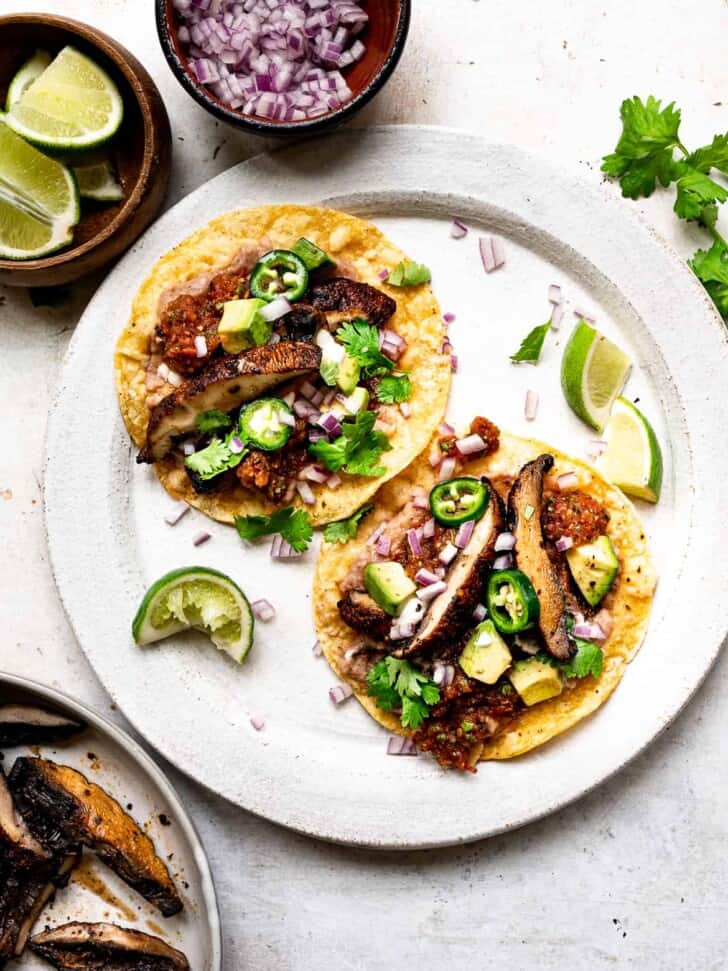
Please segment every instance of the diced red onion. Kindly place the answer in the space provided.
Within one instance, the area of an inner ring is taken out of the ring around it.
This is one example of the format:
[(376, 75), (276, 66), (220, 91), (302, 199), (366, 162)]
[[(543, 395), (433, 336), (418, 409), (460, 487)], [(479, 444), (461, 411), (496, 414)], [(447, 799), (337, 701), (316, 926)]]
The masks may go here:
[(418, 509), (429, 509), (429, 499), (427, 495), (419, 492), (414, 494), (412, 500), (414, 507)]
[(486, 273), (490, 273), (499, 268), (505, 264), (505, 256), (503, 242), (499, 237), (491, 236), (487, 237), (481, 237), (479, 241), (479, 248), (482, 264)]
[(262, 622), (268, 622), (274, 618), (276, 611), (272, 604), (266, 599), (259, 599), (251, 603), (251, 608), (255, 617)]
[(296, 395), (293, 390), (282, 397), (281, 401), (282, 400), (287, 404), (290, 409), (293, 405), (296, 399)]
[(550, 321), (552, 330), (557, 331), (562, 323), (564, 312), (564, 304), (558, 304), (553, 306)]
[(595, 315), (586, 312), (580, 308), (574, 308), (573, 312), (576, 317), (588, 323), (594, 323), (596, 319)]
[(312, 652), (315, 657), (321, 657), (323, 654), (323, 649), (319, 640), (316, 640), (312, 648)]
[(207, 343), (206, 338), (202, 335), (197, 335), (194, 339), (194, 343), (196, 355), (197, 358), (202, 358), (206, 356), (208, 352)]
[(596, 615), (594, 618), (594, 622), (600, 626), (605, 635), (605, 639), (611, 635), (614, 625), (614, 618), (610, 611), (603, 607)]
[(569, 471), (558, 476), (556, 480), (560, 490), (564, 490), (572, 488), (578, 485), (579, 480), (577, 474), (573, 471)]
[(174, 526), (190, 511), (190, 507), (185, 501), (179, 501), (164, 517), (164, 521), (170, 526)]
[(328, 695), (331, 702), (337, 706), (341, 704), (353, 695), (353, 691), (350, 685), (346, 684), (338, 684), (329, 689)]
[(411, 407), (409, 403), (405, 401), (399, 403), (399, 408), (402, 415), (405, 419), (409, 419), (411, 415)]
[(561, 536), (555, 543), (555, 547), (557, 551), (561, 552), (565, 552), (573, 546), (573, 538), (566, 536)]
[(438, 559), (444, 566), (448, 566), (455, 558), (459, 552), (458, 547), (451, 543), (447, 543), (445, 547), (439, 552)]
[(456, 218), (454, 218), (451, 225), (450, 232), (450, 236), (455, 239), (460, 239), (465, 237), (468, 232), (468, 228), (463, 222)]
[(476, 434), (471, 434), (463, 438), (456, 440), (455, 444), (458, 451), (462, 456), (469, 456), (477, 454), (485, 450), (486, 444), (480, 435)]
[(455, 430), (453, 426), (447, 422), (442, 422), (439, 427), (439, 434), (445, 436), (451, 436), (455, 434)]
[(548, 289), (548, 301), (554, 305), (562, 304), (562, 294), (561, 287), (555, 284), (551, 284)]
[(322, 467), (312, 464), (304, 467), (299, 474), (299, 478), (320, 484), (325, 483), (329, 477), (329, 473), (321, 468)]
[(295, 427), (296, 422), (295, 420), (295, 416), (284, 411), (281, 411), (278, 415), (278, 419), (282, 425), (286, 425), (290, 427)]
[(530, 421), (534, 420), (537, 414), (539, 402), (539, 397), (537, 392), (531, 389), (529, 389), (526, 394), (524, 409), (524, 412), (526, 420)]
[(320, 390), (316, 390), (314, 394), (311, 397), (311, 402), (319, 409), (325, 397), (324, 392)]
[(258, 311), (259, 316), (264, 320), (268, 322), (274, 322), (291, 311), (291, 306), (287, 299), (281, 296), (268, 303)]
[(270, 553), (271, 558), (278, 559), (288, 559), (300, 557), (302, 554), (294, 550), (290, 544), (279, 534), (275, 534), (271, 542)]
[(229, 445), (230, 451), (234, 454), (239, 454), (245, 449), (245, 445), (241, 438), (237, 436), (233, 436), (230, 441)]
[(378, 276), (383, 282), (387, 280), (389, 276), (389, 270), (383, 268), (378, 272)]
[(421, 588), (416, 594), (419, 600), (425, 603), (429, 602), (434, 599), (446, 590), (447, 588), (445, 581), (437, 579), (435, 582)]
[(500, 237), (494, 236), (492, 239), (492, 248), (496, 269), (504, 265), (506, 261), (504, 245), (503, 241)]
[(262, 716), (256, 715), (252, 715), (249, 720), (252, 727), (257, 731), (261, 731), (265, 726), (265, 720)]
[(593, 640), (602, 640), (606, 639), (606, 633), (598, 623), (594, 622), (575, 623), (572, 629), (573, 636)]
[(516, 539), (514, 534), (510, 532), (501, 532), (497, 538), (494, 547), (494, 551), (498, 553), (502, 552), (511, 551), (515, 548), (516, 543)]
[(386, 528), (387, 524), (386, 522), (382, 522), (373, 530), (367, 541), (368, 545), (374, 545), (379, 537), (380, 537)]
[(408, 544), (413, 555), (417, 557), (422, 556), (422, 550), (419, 537), (416, 529), (409, 529), (407, 533), (407, 538)]
[(511, 568), (513, 565), (513, 557), (510, 553), (506, 553), (495, 558), (493, 562), (493, 570), (503, 570)]
[(342, 483), (341, 479), (337, 474), (333, 474), (328, 477), (326, 484), (328, 489), (337, 489)]
[(342, 429), (341, 423), (338, 416), (333, 412), (328, 412), (325, 414), (320, 416), (317, 422), (324, 431), (328, 434), (337, 437), (341, 435)]
[(391, 540), (389, 536), (385, 535), (379, 535), (375, 544), (375, 549), (378, 554), (386, 557), (389, 555), (391, 546)]
[(444, 454), (436, 442), (431, 449), (428, 458), (429, 463), (432, 468), (435, 468), (440, 465), (444, 457)]
[(302, 396), (310, 400), (311, 400), (316, 393), (317, 389), (311, 382), (305, 381), (300, 387), (299, 392)]
[(587, 454), (590, 458), (595, 459), (601, 456), (609, 445), (605, 440), (591, 440), (587, 450)]
[(455, 673), (454, 665), (444, 663), (437, 660), (433, 666), (433, 674), (432, 681), (439, 687), (448, 687), (454, 679)]
[(308, 505), (315, 505), (315, 497), (310, 485), (304, 481), (297, 481), (296, 488), (303, 502)]
[(454, 542), (455, 546), (463, 550), (468, 544), (472, 536), (475, 525), (475, 520), (468, 520), (459, 527)]
[(428, 586), (432, 584), (437, 583), (440, 578), (431, 571), (425, 568), (420, 568), (415, 575), (415, 582), (422, 586)]
[(203, 544), (208, 541), (211, 537), (210, 533), (205, 531), (201, 531), (194, 536), (192, 541), (194, 546), (197, 547)]
[(452, 478), (456, 467), (456, 458), (449, 456), (441, 461), (439, 469), (438, 480), (441, 482)]
[(184, 456), (189, 456), (193, 454), (196, 450), (195, 445), (193, 442), (188, 441), (183, 443), (182, 449)]
[(434, 537), (436, 528), (435, 518), (431, 517), (423, 524), (422, 533), (423, 537), (428, 539)]
[(390, 736), (387, 745), (386, 754), (392, 756), (417, 756), (418, 754), (414, 741), (411, 738), (398, 736)]
[(457, 355), (451, 353), (450, 358), (450, 362), (451, 370), (454, 374), (458, 371), (459, 365), (459, 360)]
[(414, 596), (406, 601), (396, 622), (403, 628), (415, 627), (419, 624), (424, 614), (424, 605)]
[(410, 638), (414, 635), (416, 625), (412, 624), (402, 624), (398, 622), (394, 622), (390, 627), (389, 636), (392, 641), (398, 641)]
[(473, 611), (472, 618), (475, 623), (479, 623), (483, 621), (487, 615), (487, 610), (484, 604), (478, 603)]
[(166, 381), (174, 387), (180, 387), (184, 380), (181, 375), (171, 369), (168, 368)]
[(319, 414), (318, 409), (309, 401), (305, 398), (299, 397), (294, 402), (292, 408), (293, 411), (296, 416), (309, 420), (313, 418), (317, 419)]

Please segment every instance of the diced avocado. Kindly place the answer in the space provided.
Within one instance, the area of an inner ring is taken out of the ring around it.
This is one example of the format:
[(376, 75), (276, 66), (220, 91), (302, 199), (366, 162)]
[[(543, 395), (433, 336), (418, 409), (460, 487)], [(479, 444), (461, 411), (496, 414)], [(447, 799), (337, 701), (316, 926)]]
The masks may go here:
[(332, 387), (336, 385), (340, 365), (345, 356), (345, 348), (339, 344), (327, 330), (320, 329), (315, 337), (315, 342), (322, 350), (320, 369), (321, 377), (328, 386)]
[(511, 654), (507, 645), (494, 626), (493, 621), (489, 619), (480, 623), (473, 632), (459, 659), (459, 663), (464, 672), (470, 677), (487, 684), (495, 684), (503, 673), (512, 665), (512, 659)]
[(236, 354), (251, 347), (265, 345), (272, 334), (272, 324), (259, 316), (259, 310), (266, 305), (264, 300), (255, 298), (226, 301), (223, 305), (223, 313), (217, 328), (223, 348), (227, 353)]
[(508, 677), (527, 707), (557, 696), (562, 692), (563, 684), (558, 670), (550, 664), (535, 657), (516, 662)]
[(592, 606), (598, 605), (613, 585), (619, 570), (619, 562), (610, 539), (607, 535), (601, 535), (591, 543), (573, 547), (567, 551), (566, 556), (574, 580), (587, 603)]
[(356, 387), (350, 395), (343, 400), (345, 401), (339, 403), (342, 407), (346, 415), (355, 415), (367, 409), (369, 404), (370, 396), (369, 391), (363, 387)]
[(352, 357), (345, 353), (339, 365), (336, 378), (336, 382), (341, 391), (346, 395), (350, 395), (356, 388), (360, 377), (361, 369), (359, 363)]
[(372, 599), (387, 613), (392, 616), (398, 616), (404, 604), (416, 592), (416, 585), (406, 574), (401, 564), (393, 561), (380, 562), (368, 564), (364, 572), (365, 587)]
[(294, 253), (302, 259), (305, 265), (308, 270), (314, 270), (324, 266), (331, 266), (335, 265), (335, 261), (323, 250), (305, 237), (301, 237), (291, 248)]

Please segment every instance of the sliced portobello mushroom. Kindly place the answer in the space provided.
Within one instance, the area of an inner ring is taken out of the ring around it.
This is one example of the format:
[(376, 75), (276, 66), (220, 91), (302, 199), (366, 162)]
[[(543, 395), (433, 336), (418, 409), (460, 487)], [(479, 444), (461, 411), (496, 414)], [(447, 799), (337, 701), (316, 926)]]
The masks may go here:
[(361, 317), (366, 318), (373, 326), (382, 327), (396, 311), (396, 302), (383, 292), (368, 284), (341, 277), (337, 277), (315, 283), (309, 288), (307, 301), (325, 314), (329, 328), (332, 329), (342, 322)]
[(531, 580), (540, 602), (539, 627), (549, 654), (560, 660), (567, 660), (572, 652), (566, 629), (566, 596), (558, 573), (548, 556), (542, 531), (541, 518), (545, 477), (554, 465), (554, 458), (549, 454), (544, 454), (524, 465), (510, 490), (508, 502), (508, 521), (510, 530), (516, 537), (515, 553), (517, 566)]
[(136, 461), (152, 463), (165, 457), (172, 448), (176, 439), (196, 432), (196, 417), (200, 412), (213, 409), (229, 412), (243, 404), (265, 394), (277, 385), (302, 375), (318, 371), (321, 358), (321, 350), (313, 344), (300, 341), (288, 341), (252, 348), (237, 355), (217, 358), (195, 376), (181, 385), (152, 409), (148, 426), (146, 442)]
[(458, 638), (472, 623), (473, 611), (482, 597), (483, 585), (495, 555), (494, 548), (497, 537), (503, 528), (504, 518), (501, 500), (489, 481), (484, 476), (481, 480), (488, 489), (488, 505), (482, 517), (476, 521), (469, 541), (454, 561), (446, 577), (447, 589), (432, 602), (415, 636), (392, 652), (395, 656), (403, 658), (422, 653), (456, 642)]
[(281, 341), (313, 341), (316, 332), (323, 327), (327, 327), (327, 319), (322, 311), (305, 303), (295, 303), (289, 312), (276, 320), (273, 326), (274, 332), (279, 335)]
[(190, 971), (189, 963), (184, 954), (159, 938), (150, 934), (109, 923), (91, 923), (73, 922), (44, 931), (31, 939), (29, 948), (62, 971)]
[(158, 908), (166, 918), (182, 910), (183, 904), (166, 866), (156, 852), (151, 840), (138, 825), (106, 791), (73, 768), (40, 758), (23, 758), (16, 760), (7, 782), (16, 805), (32, 835), (52, 854), (67, 853), (80, 844), (87, 846), (122, 879)]
[(33, 705), (0, 705), (0, 748), (11, 747), (26, 744), (42, 744), (65, 740), (82, 731), (86, 727), (83, 723), (47, 709)]

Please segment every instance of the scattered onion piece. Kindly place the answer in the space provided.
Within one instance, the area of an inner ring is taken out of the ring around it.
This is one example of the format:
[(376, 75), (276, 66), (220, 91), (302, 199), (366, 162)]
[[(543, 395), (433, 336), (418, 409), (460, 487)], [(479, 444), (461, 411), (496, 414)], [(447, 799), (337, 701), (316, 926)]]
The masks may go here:
[(606, 634), (598, 622), (584, 622), (575, 624), (572, 629), (572, 633), (576, 637), (584, 638), (590, 640), (602, 640), (606, 639)]
[(526, 420), (531, 421), (535, 419), (537, 414), (539, 402), (539, 397), (537, 392), (531, 389), (529, 389), (526, 394), (524, 409), (524, 412)]
[(411, 738), (399, 736), (390, 736), (387, 745), (386, 754), (393, 756), (417, 756), (417, 750), (414, 742)]
[(554, 305), (559, 305), (563, 302), (561, 287), (555, 284), (551, 284), (548, 289), (548, 301)]
[(455, 445), (461, 456), (470, 456), (478, 454), (486, 449), (486, 443), (480, 435), (473, 433), (463, 438), (456, 440)]
[(329, 689), (328, 694), (330, 701), (337, 706), (341, 704), (353, 695), (353, 690), (349, 684), (338, 684)]
[(454, 474), (456, 466), (456, 461), (454, 457), (450, 456), (442, 460), (440, 464), (438, 478), (440, 482), (450, 479)]
[(417, 591), (416, 595), (421, 602), (427, 603), (446, 591), (447, 587), (445, 581), (436, 578), (434, 582), (422, 587)]
[(405, 401), (399, 403), (399, 409), (402, 415), (405, 419), (409, 419), (411, 415), (411, 407), (409, 403)]
[(579, 481), (577, 474), (573, 471), (569, 471), (558, 476), (556, 480), (560, 490), (566, 490), (577, 486)]
[(252, 727), (257, 731), (261, 731), (265, 726), (265, 721), (263, 717), (258, 715), (252, 715), (249, 720)]
[(391, 546), (390, 536), (382, 535), (378, 537), (375, 545), (375, 549), (377, 553), (385, 557), (389, 555)]
[(557, 331), (562, 323), (564, 312), (564, 304), (558, 304), (553, 306), (550, 321), (552, 330)]
[(312, 488), (307, 482), (299, 480), (296, 484), (296, 488), (302, 501), (308, 505), (315, 505), (315, 497)]
[(478, 603), (475, 608), (472, 615), (472, 619), (477, 623), (479, 623), (483, 621), (487, 615), (487, 610), (484, 604)]
[(203, 358), (207, 355), (208, 351), (206, 338), (202, 335), (197, 335), (194, 339), (194, 343), (196, 355), (197, 358)]
[(508, 552), (497, 557), (493, 562), (493, 570), (503, 570), (511, 568), (513, 565), (513, 556)]
[(584, 321), (588, 323), (595, 323), (596, 319), (595, 315), (587, 312), (580, 308), (574, 308), (573, 314), (579, 319)]
[(555, 543), (555, 547), (557, 551), (561, 552), (565, 552), (573, 546), (573, 538), (566, 536), (561, 536)]
[(475, 520), (468, 520), (459, 527), (453, 544), (460, 549), (464, 549), (468, 544), (472, 536), (475, 525)]
[(510, 532), (501, 532), (497, 538), (494, 547), (494, 551), (498, 553), (512, 551), (515, 547), (516, 543), (516, 539), (514, 534)]
[(275, 609), (271, 603), (266, 599), (260, 599), (255, 601), (251, 604), (251, 608), (255, 617), (262, 622), (268, 622), (274, 618), (276, 613)]
[(443, 322), (448, 325), (452, 324), (456, 319), (456, 315), (451, 312), (447, 312), (442, 315)]
[(413, 555), (417, 557), (422, 556), (422, 550), (419, 536), (416, 529), (409, 529), (407, 532), (407, 538), (408, 544)]
[(389, 277), (389, 270), (384, 268), (379, 271), (378, 275), (380, 279), (385, 283)]
[(291, 306), (287, 299), (281, 296), (273, 300), (267, 304), (258, 311), (259, 316), (264, 320), (268, 322), (274, 322), (291, 311)]
[(190, 507), (185, 501), (180, 501), (172, 508), (168, 514), (164, 516), (164, 521), (170, 526), (174, 526), (190, 511)]
[(433, 674), (432, 681), (439, 687), (447, 687), (454, 681), (455, 671), (453, 664), (446, 664), (437, 660), (433, 666)]
[(459, 552), (458, 547), (451, 543), (447, 543), (445, 547), (440, 552), (438, 556), (438, 561), (447, 567), (455, 558)]
[(323, 649), (319, 640), (316, 640), (312, 648), (312, 652), (315, 657), (321, 657), (323, 654)]
[(201, 531), (194, 536), (192, 541), (194, 546), (197, 547), (204, 544), (206, 542), (211, 538), (211, 534), (205, 531)]

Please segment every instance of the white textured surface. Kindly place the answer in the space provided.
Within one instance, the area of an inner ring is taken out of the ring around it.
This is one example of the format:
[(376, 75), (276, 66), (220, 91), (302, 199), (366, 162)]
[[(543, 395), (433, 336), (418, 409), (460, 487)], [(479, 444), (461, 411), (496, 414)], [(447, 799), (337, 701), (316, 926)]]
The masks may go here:
[[(723, 969), (728, 932), (724, 898), (728, 804), (722, 743), (728, 727), (723, 698), (728, 682), (728, 663), (723, 659), (680, 721), (633, 766), (573, 808), (524, 830), (464, 849), (397, 855), (334, 848), (299, 837), (254, 819), (180, 781), (210, 854), (221, 898), (228, 971), (351, 968), (383, 969), (399, 965), (536, 969), (576, 968)], [(504, 0), (417, 0), (409, 48), (391, 85), (357, 122), (415, 122), (459, 125), (539, 151), (597, 180), (598, 158), (614, 144), (620, 98), (637, 92), (676, 100), (685, 112), (684, 141), (693, 145), (728, 127), (728, 75), (724, 59), (728, 9), (722, 0), (701, 0), (699, 17), (683, 0), (558, 0), (550, 4)], [(0, 489), (13, 492), (0, 506), (3, 554), (0, 566), (0, 667), (61, 686), (109, 714), (109, 703), (75, 645), (55, 594), (44, 549), (39, 487), (46, 408), (70, 331), (94, 284), (76, 287), (69, 306), (33, 311), (24, 292), (0, 291), (8, 300), (0, 309)], [(24, 0), (24, 9), (52, 9), (95, 22), (134, 49), (157, 78), (170, 110), (177, 140), (172, 199), (266, 145), (217, 125), (188, 100), (169, 73), (157, 48), (149, 0)], [(667, 198), (643, 206), (656, 226), (686, 255), (692, 247), (691, 233), (676, 225)], [(11, 12), (13, 4), (0, 0), (0, 12)]]

